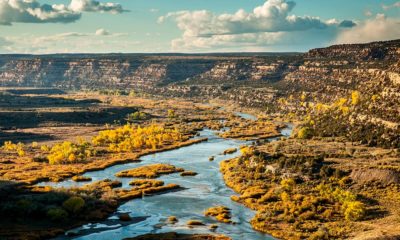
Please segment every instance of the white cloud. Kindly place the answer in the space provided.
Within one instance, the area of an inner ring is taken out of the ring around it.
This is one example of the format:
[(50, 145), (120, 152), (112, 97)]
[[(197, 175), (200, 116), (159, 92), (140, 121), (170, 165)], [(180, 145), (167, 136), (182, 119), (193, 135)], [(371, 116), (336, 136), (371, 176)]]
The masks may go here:
[(24, 23), (68, 23), (76, 21), (81, 18), (82, 12), (100, 12), (121, 13), (125, 11), (120, 4), (112, 3), (102, 3), (92, 0), (72, 0), (68, 6), (63, 4), (55, 4), (51, 5), (47, 4), (41, 4), (35, 0), (0, 0), (0, 25), (10, 25), (17, 22)]
[(309, 46), (311, 42), (320, 46), (335, 39), (337, 33), (343, 28), (350, 28), (355, 26), (354, 22), (349, 20), (341, 21), (334, 19), (323, 21), (319, 17), (309, 16), (298, 16), (290, 14), (296, 5), (294, 1), (280, 0), (268, 0), (262, 5), (254, 8), (252, 12), (248, 12), (242, 9), (232, 14), (216, 14), (207, 10), (193, 11), (186, 11), (172, 12), (159, 18), (157, 22), (162, 23), (169, 19), (174, 20), (182, 33), (181, 37), (172, 41), (171, 46), (174, 51), (209, 51), (214, 49), (239, 51), (251, 48), (271, 50), (282, 49), (285, 44), (288, 49), (293, 49), (293, 44), (299, 46), (303, 49)]
[(209, 37), (202, 37), (184, 36), (178, 39), (174, 39), (171, 43), (173, 51), (209, 51), (216, 48), (220, 50), (231, 51), (237, 49), (238, 47), (242, 48), (258, 46), (269, 46), (277, 43), (282, 37), (285, 34), (281, 32), (274, 33), (251, 33), (232, 35), (216, 35)]
[(96, 29), (95, 35), (100, 36), (106, 36), (110, 35), (110, 32), (102, 28), (97, 30)]
[(195, 11), (187, 11), (173, 12), (159, 18), (159, 22), (162, 22), (169, 18), (174, 19), (177, 23), (178, 28), (183, 31), (184, 36), (207, 36), (216, 35), (239, 34), (248, 33), (269, 32), (292, 31), (302, 31), (310, 29), (322, 29), (327, 27), (327, 24), (323, 22), (317, 17), (304, 16), (302, 17), (289, 14), (295, 6), (295, 2), (283, 0), (268, 0), (261, 6), (254, 8), (253, 12), (249, 13), (242, 9), (233, 14), (225, 14), (217, 15), (207, 10)]
[(400, 1), (396, 2), (394, 4), (388, 5), (382, 4), (382, 8), (385, 10), (388, 10), (394, 8), (400, 8)]
[(60, 22), (64, 23), (73, 22), (77, 20), (81, 17), (81, 13), (73, 11), (62, 4), (56, 5), (57, 4), (52, 5), (44, 4), (42, 5), (38, 2), (34, 0), (0, 0), (0, 24), (5, 25), (10, 25), (14, 22), (37, 23), (56, 22)]
[(72, 0), (69, 6), (70, 9), (76, 12), (109, 12), (114, 14), (121, 13), (125, 11), (120, 4), (107, 2), (108, 3), (103, 3), (93, 0)]
[(375, 18), (367, 20), (355, 27), (344, 31), (339, 34), (336, 40), (336, 43), (362, 43), (374, 41), (391, 40), (400, 38), (400, 19), (388, 18), (382, 14), (378, 14)]
[(132, 47), (140, 44), (140, 42), (126, 37), (128, 35), (116, 33), (116, 34), (109, 33), (109, 35), (96, 35), (96, 33), (67, 32), (53, 35), (42, 36), (28, 35), (24, 35), (4, 38), (4, 40), (7, 44), (2, 44), (2, 40), (0, 37), (0, 51), (8, 53), (30, 53), (37, 54), (60, 53), (97, 53), (105, 51), (106, 48), (108, 52), (129, 52)]

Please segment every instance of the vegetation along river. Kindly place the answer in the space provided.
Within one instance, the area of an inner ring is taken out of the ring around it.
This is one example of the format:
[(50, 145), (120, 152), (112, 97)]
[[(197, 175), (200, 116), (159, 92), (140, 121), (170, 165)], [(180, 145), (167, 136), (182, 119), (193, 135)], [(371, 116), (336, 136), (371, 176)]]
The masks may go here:
[[(249, 223), (255, 212), (239, 204), (231, 201), (230, 196), (236, 194), (233, 190), (226, 186), (219, 170), (219, 163), (224, 160), (239, 156), (240, 152), (228, 155), (220, 155), (220, 153), (229, 148), (237, 148), (243, 145), (250, 145), (252, 141), (245, 141), (219, 138), (216, 131), (205, 129), (200, 132), (200, 138), (207, 137), (207, 141), (173, 150), (146, 156), (140, 158), (141, 162), (116, 165), (100, 171), (88, 172), (83, 176), (91, 177), (93, 181), (108, 179), (117, 179), (123, 183), (122, 188), (129, 188), (130, 178), (118, 178), (114, 175), (120, 171), (155, 163), (168, 163), (189, 171), (195, 171), (199, 175), (188, 177), (183, 177), (178, 174), (163, 175), (158, 179), (163, 180), (166, 184), (171, 183), (179, 184), (184, 189), (158, 195), (146, 196), (141, 199), (135, 199), (127, 202), (119, 207), (118, 212), (123, 213), (128, 213), (133, 217), (145, 217), (139, 221), (121, 225), (118, 221), (111, 221), (118, 216), (114, 216), (102, 223), (93, 223), (85, 225), (72, 231), (80, 234), (72, 239), (85, 240), (120, 239), (150, 233), (157, 233), (174, 231), (181, 233), (211, 233), (209, 226), (197, 226), (191, 229), (186, 225), (187, 221), (194, 219), (199, 220), (207, 224), (217, 223), (219, 227), (213, 233), (224, 234), (234, 239), (240, 240), (245, 239), (274, 239), (270, 236), (254, 231)], [(225, 224), (204, 216), (204, 212), (207, 208), (223, 204), (232, 210), (232, 220), (237, 224)], [(83, 185), (88, 183), (78, 183), (70, 180), (57, 183), (43, 183), (39, 185), (50, 185), (54, 187), (67, 187)], [(280, 131), (283, 136), (290, 136), (293, 127), (289, 125)], [(164, 224), (169, 216), (175, 216), (180, 220), (175, 224)], [(255, 120), (254, 116), (242, 113), (235, 113), (243, 118)], [(209, 156), (215, 156), (215, 161), (209, 161)], [(73, 237), (60, 237), (60, 239), (68, 239)]]

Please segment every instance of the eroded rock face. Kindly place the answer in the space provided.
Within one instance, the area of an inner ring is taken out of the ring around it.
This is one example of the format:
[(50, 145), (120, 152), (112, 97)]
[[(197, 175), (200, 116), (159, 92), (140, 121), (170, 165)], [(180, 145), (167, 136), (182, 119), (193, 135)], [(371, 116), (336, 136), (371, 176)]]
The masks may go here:
[[(139, 89), (147, 92), (169, 96), (182, 96), (206, 98), (220, 98), (234, 101), (242, 105), (264, 107), (278, 98), (292, 92), (306, 91), (313, 94), (323, 101), (331, 100), (332, 96), (347, 94), (351, 89), (368, 90), (376, 86), (389, 97), (398, 97), (400, 84), (400, 40), (365, 44), (337, 45), (326, 48), (314, 49), (304, 54), (212, 54), (196, 55), (174, 54), (134, 54), (62, 55), (37, 56), (25, 55), (6, 55), (0, 56), (0, 86), (25, 87), (56, 87), (64, 89), (99, 89), (103, 88), (132, 89)], [(280, 90), (279, 95), (276, 90)]]
[(351, 44), (335, 45), (325, 48), (319, 48), (311, 50), (306, 54), (306, 57), (313, 58), (344, 58), (349, 60), (358, 61), (381, 60), (398, 60), (400, 55), (399, 46), (399, 40), (389, 41), (377, 42), (362, 44)]

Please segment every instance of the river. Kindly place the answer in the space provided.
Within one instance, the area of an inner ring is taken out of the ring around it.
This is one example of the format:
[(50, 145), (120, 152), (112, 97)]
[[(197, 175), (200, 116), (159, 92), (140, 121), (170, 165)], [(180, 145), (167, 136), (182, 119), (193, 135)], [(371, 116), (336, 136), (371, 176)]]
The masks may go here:
[[(159, 179), (167, 183), (176, 183), (183, 187), (183, 190), (131, 200), (120, 206), (118, 212), (127, 212), (133, 217), (148, 217), (144, 220), (136, 223), (125, 225), (116, 224), (94, 223), (85, 225), (72, 231), (81, 234), (73, 239), (87, 240), (120, 239), (150, 233), (157, 233), (173, 231), (183, 233), (215, 233), (228, 235), (235, 240), (244, 240), (273, 239), (272, 237), (253, 230), (249, 222), (256, 212), (230, 200), (230, 196), (236, 193), (225, 185), (219, 170), (219, 163), (224, 160), (240, 156), (240, 151), (230, 155), (220, 155), (220, 153), (229, 148), (237, 148), (243, 145), (251, 144), (253, 142), (220, 138), (215, 131), (205, 129), (200, 132), (200, 137), (208, 137), (207, 141), (173, 150), (141, 157), (141, 162), (116, 165), (100, 171), (88, 172), (83, 176), (91, 177), (93, 181), (108, 179), (117, 179), (123, 183), (123, 188), (129, 188), (129, 182), (132, 178), (117, 178), (114, 174), (120, 171), (155, 163), (168, 163), (199, 174), (195, 176), (182, 177), (178, 174), (163, 175)], [(215, 205), (224, 205), (232, 209), (232, 220), (237, 224), (225, 224), (204, 216), (204, 210)], [(219, 227), (213, 232), (206, 226), (188, 228), (186, 222), (193, 219), (200, 220), (207, 224), (217, 223)], [(71, 180), (67, 180), (59, 183), (43, 183), (39, 185), (49, 185), (55, 187), (67, 187), (83, 185), (88, 183), (77, 183)], [(180, 221), (173, 225), (164, 223), (169, 216), (176, 216)], [(289, 136), (293, 128), (289, 124), (288, 127), (281, 130), (282, 135)], [(239, 116), (249, 119), (256, 119), (250, 114), (235, 113)], [(209, 161), (209, 156), (215, 156), (215, 161)], [(118, 218), (114, 215), (111, 219)], [(64, 239), (67, 237), (59, 237)]]

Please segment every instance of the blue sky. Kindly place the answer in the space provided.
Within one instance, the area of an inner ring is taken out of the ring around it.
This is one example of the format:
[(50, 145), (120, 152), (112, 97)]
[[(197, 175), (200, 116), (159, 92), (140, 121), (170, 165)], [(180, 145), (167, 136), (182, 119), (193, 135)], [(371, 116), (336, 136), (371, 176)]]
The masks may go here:
[(292, 0), (172, 0), (0, 0), (0, 53), (10, 53), (113, 52), (221, 52), (244, 51), (306, 51), (311, 48), (327, 46), (331, 44), (375, 41), (400, 38), (400, 1), (396, 0)]

